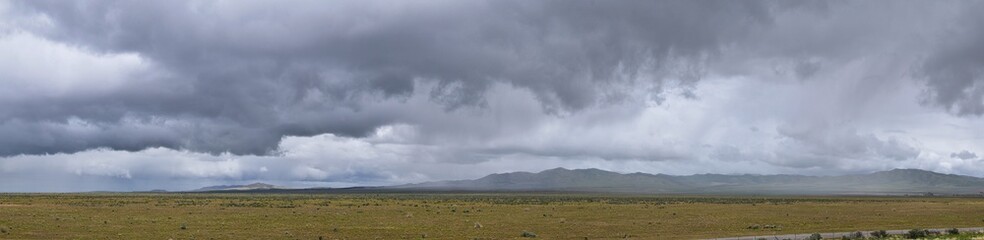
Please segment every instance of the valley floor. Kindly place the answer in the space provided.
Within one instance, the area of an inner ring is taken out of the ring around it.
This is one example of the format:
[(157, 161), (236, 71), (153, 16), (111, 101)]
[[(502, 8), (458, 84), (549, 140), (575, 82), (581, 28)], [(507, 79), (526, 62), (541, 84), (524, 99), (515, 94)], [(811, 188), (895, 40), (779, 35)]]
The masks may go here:
[(689, 239), (734, 236), (764, 236), (818, 232), (852, 232), (857, 230), (974, 227), (984, 225), (984, 198), (892, 197), (666, 196), (539, 194), (242, 194), (213, 194), (191, 193), (135, 194), (0, 194), (0, 239), (315, 239), (518, 239), (525, 232), (543, 239)]

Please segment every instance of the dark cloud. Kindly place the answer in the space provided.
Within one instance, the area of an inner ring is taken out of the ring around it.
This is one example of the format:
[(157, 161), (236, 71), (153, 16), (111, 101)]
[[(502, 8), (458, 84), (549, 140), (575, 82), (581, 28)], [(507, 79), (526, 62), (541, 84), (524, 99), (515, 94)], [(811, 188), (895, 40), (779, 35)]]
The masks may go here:
[(799, 63), (795, 66), (794, 70), (797, 76), (801, 79), (805, 79), (810, 77), (817, 73), (821, 68), (821, 63), (813, 61), (804, 61)]
[[(712, 55), (758, 26), (770, 24), (773, 4), (766, 2), (693, 1), (625, 2), (602, 4), (590, 1), (457, 1), (410, 4), (391, 2), (300, 1), (287, 4), (249, 1), (234, 3), (183, 1), (104, 1), (82, 2), (36, 1), (15, 2), (16, 7), (42, 14), (53, 22), (53, 27), (36, 31), (47, 38), (106, 54), (136, 53), (157, 65), (169, 76), (128, 76), (132, 78), (159, 78), (125, 86), (117, 92), (95, 96), (50, 98), (5, 105), (1, 113), (10, 135), (26, 137), (46, 134), (71, 139), (72, 143), (30, 139), (8, 146), (0, 154), (70, 152), (95, 147), (122, 149), (163, 146), (218, 153), (267, 154), (282, 136), (330, 133), (360, 137), (383, 124), (410, 121), (406, 116), (372, 116), (362, 111), (366, 106), (389, 98), (404, 99), (423, 90), (449, 111), (463, 107), (486, 106), (484, 94), (493, 83), (502, 83), (532, 91), (547, 112), (574, 112), (621, 93), (612, 86), (647, 86), (658, 93), (663, 87), (664, 76), (680, 76), (684, 79), (700, 79), (699, 73), (673, 62), (692, 62)], [(9, 121), (60, 123), (72, 118), (107, 129), (125, 128), (126, 121), (148, 121), (153, 118), (187, 122), (180, 126), (157, 126), (173, 133), (129, 141), (104, 139), (120, 134), (145, 135), (138, 132), (116, 132), (101, 130), (89, 137), (61, 130), (65, 125), (36, 124), (25, 129)], [(432, 89), (415, 89), (415, 82), (434, 83)]]
[(975, 159), (978, 157), (975, 153), (965, 150), (964, 151), (953, 153), (950, 154), (950, 157), (952, 158), (963, 159), (961, 160)]
[(948, 25), (946, 31), (938, 38), (942, 39), (934, 45), (941, 49), (931, 53), (919, 71), (926, 79), (928, 102), (932, 104), (941, 106), (958, 115), (972, 115), (979, 116), (984, 114), (984, 31), (979, 24), (984, 21), (984, 16), (978, 13), (984, 8), (984, 4), (978, 3), (960, 11), (962, 16), (956, 24)]

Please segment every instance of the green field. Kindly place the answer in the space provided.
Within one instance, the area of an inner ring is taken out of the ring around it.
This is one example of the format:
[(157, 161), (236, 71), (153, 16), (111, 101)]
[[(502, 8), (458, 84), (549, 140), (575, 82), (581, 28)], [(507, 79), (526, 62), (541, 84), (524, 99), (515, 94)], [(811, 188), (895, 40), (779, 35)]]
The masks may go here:
[(533, 194), (147, 194), (0, 194), (0, 239), (330, 239), (518, 239), (525, 230), (545, 239), (607, 239), (622, 238), (645, 239), (684, 239), (789, 233), (827, 232), (888, 229), (975, 227), (984, 225), (984, 198), (874, 197), (746, 197), (598, 195)]

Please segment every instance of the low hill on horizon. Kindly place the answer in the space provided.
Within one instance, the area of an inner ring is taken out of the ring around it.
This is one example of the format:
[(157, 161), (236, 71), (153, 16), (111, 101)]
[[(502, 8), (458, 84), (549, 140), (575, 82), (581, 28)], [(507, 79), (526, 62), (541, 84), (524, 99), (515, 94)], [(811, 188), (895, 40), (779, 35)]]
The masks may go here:
[(286, 188), (264, 183), (254, 183), (246, 185), (223, 185), (203, 187), (192, 191), (195, 192), (221, 191), (242, 191), (259, 190), (282, 189)]
[(524, 172), (499, 173), (473, 180), (440, 181), (385, 187), (387, 189), (399, 189), (411, 191), (519, 191), (532, 192), (541, 191), (566, 192), (654, 193), (703, 194), (824, 194), (867, 195), (939, 194), (981, 194), (984, 190), (984, 178), (960, 175), (939, 173), (916, 169), (896, 169), (865, 174), (834, 176), (774, 175), (742, 175), (702, 174), (679, 176), (661, 174), (633, 173), (624, 174), (596, 169), (575, 169), (555, 168), (536, 173)]

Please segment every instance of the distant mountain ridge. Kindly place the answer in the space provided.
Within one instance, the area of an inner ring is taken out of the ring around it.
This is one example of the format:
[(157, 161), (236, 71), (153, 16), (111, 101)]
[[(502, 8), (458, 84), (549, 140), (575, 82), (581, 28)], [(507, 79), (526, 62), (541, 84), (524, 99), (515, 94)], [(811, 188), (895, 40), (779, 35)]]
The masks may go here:
[(258, 190), (281, 189), (285, 188), (273, 185), (264, 183), (253, 183), (246, 185), (225, 185), (211, 186), (200, 188), (193, 191), (199, 192), (206, 191), (235, 191)]
[(984, 192), (984, 178), (950, 174), (945, 174), (915, 169), (897, 169), (866, 174), (835, 176), (773, 175), (739, 175), (705, 174), (678, 176), (661, 174), (631, 173), (625, 174), (595, 169), (574, 169), (554, 168), (537, 173), (523, 172), (500, 173), (473, 180), (442, 181), (394, 186), (389, 189), (422, 190), (479, 191), (550, 191), (585, 192), (642, 193), (747, 194), (920, 194), (936, 193), (957, 194), (978, 194)]

